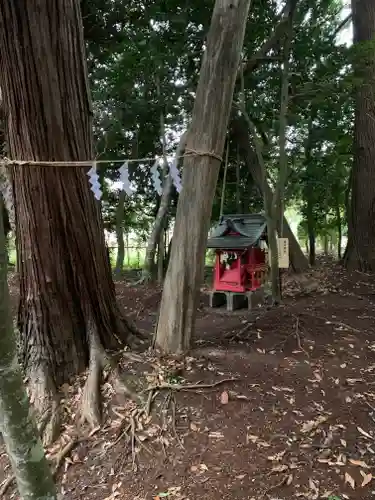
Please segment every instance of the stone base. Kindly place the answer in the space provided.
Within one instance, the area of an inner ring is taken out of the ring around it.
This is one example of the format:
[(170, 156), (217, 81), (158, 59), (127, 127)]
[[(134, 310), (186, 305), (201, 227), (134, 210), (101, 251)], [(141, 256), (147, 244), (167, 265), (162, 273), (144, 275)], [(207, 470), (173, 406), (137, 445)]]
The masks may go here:
[(263, 288), (260, 288), (259, 290), (242, 293), (235, 292), (217, 291), (209, 291), (209, 307), (214, 308), (220, 307), (226, 305), (227, 311), (232, 311), (240, 309), (246, 308), (250, 310), (264, 304), (265, 297)]
[(264, 290), (262, 287), (254, 291), (247, 292), (248, 305), (248, 309), (252, 309), (264, 304), (265, 302), (265, 297)]

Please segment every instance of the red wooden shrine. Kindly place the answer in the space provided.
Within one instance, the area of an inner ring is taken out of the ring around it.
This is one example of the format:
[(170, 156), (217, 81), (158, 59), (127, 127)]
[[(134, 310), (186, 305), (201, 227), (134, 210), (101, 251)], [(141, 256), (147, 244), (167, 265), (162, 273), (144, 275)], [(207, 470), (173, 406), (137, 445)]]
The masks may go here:
[(214, 229), (208, 241), (207, 247), (216, 250), (213, 284), (214, 291), (224, 291), (242, 293), (257, 290), (265, 282), (268, 268), (266, 250), (261, 248), (261, 241), (266, 239), (266, 222), (264, 216), (259, 214), (251, 215), (233, 215), (223, 216), (218, 225)]

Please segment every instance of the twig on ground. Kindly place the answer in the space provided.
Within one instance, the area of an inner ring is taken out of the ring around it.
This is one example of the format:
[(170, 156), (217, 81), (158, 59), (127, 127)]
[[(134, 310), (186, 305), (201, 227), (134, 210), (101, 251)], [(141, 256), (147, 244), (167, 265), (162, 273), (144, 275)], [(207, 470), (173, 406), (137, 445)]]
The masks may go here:
[(298, 347), (301, 351), (305, 353), (307, 357), (309, 357), (309, 353), (302, 347), (301, 340), (299, 332), (299, 316), (294, 316), (296, 320), (295, 333), (296, 338)]
[(236, 332), (231, 332), (224, 335), (224, 338), (230, 340), (241, 337), (244, 334), (249, 330), (251, 329), (251, 327), (255, 324), (252, 322), (248, 322), (240, 331)]
[(145, 389), (144, 392), (159, 390), (159, 391), (166, 390), (178, 391), (193, 390), (207, 389), (216, 387), (224, 383), (230, 382), (234, 382), (240, 380), (237, 378), (226, 378), (228, 379), (223, 379), (214, 383), (210, 384), (175, 384), (165, 383), (157, 385), (151, 386)]
[(174, 394), (171, 399), (172, 413), (172, 427), (173, 433), (178, 444), (183, 450), (184, 448), (184, 447), (178, 435), (176, 428), (176, 402)]
[(135, 462), (136, 462), (135, 443), (135, 438), (136, 428), (134, 416), (132, 414), (131, 419), (131, 425), (130, 423), (131, 429), (131, 441), (132, 461), (132, 469), (135, 473), (136, 472), (138, 468)]
[(340, 326), (353, 331), (357, 333), (361, 333), (361, 330), (355, 328), (345, 323), (326, 318), (312, 313), (309, 313), (305, 311), (299, 313), (300, 315), (304, 315), (313, 317), (321, 320), (326, 322), (327, 323), (334, 325)]

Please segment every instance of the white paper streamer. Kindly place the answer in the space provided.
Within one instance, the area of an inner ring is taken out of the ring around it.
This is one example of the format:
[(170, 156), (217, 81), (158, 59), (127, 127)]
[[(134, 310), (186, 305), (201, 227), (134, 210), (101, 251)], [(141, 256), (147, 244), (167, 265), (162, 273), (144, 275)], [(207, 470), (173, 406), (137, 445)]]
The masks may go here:
[(160, 161), (161, 160), (157, 159), (151, 168), (150, 172), (152, 176), (152, 180), (155, 190), (158, 194), (160, 197), (162, 194), (162, 186), (159, 169), (158, 168)]
[(94, 162), (92, 167), (87, 173), (87, 174), (89, 178), (89, 182), (91, 186), (91, 190), (97, 200), (100, 200), (102, 196), (103, 192), (102, 192), (99, 180), (99, 176), (97, 173), (97, 167), (96, 162)]
[(180, 174), (177, 167), (178, 161), (178, 159), (174, 159), (171, 164), (170, 167), (170, 174), (174, 185), (178, 193), (180, 193), (182, 189), (182, 184)]
[(122, 188), (125, 192), (129, 196), (133, 194), (133, 192), (130, 186), (129, 174), (128, 165), (128, 161), (124, 161), (126, 162), (119, 168), (120, 177), (120, 181), (122, 185)]

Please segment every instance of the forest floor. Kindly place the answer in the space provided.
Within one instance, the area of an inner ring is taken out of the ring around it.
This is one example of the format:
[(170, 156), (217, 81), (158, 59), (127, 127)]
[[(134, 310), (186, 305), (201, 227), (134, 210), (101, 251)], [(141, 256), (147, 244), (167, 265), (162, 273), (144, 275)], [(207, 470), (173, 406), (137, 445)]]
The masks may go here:
[[(138, 361), (126, 356), (122, 363), (124, 372), (146, 383), (143, 387), (156, 386), (151, 416), (137, 414), (134, 404), (116, 395), (109, 378), (103, 388), (106, 410), (106, 423), (80, 443), (63, 459), (58, 476), (59, 488), (68, 500), (146, 500), (166, 498), (173, 500), (221, 499), (290, 500), (298, 498), (340, 500), (373, 498), (375, 487), (375, 283), (373, 276), (356, 272), (348, 275), (339, 265), (324, 262), (301, 279), (288, 274), (285, 278), (285, 299), (282, 306), (272, 309), (261, 308), (251, 314), (246, 311), (232, 313), (208, 308), (203, 290), (194, 348), (185, 360), (160, 360), (145, 352)], [(118, 283), (118, 297), (126, 312), (142, 329), (153, 330), (161, 294), (160, 290), (143, 287), (136, 288)], [(49, 451), (52, 455), (66, 443), (74, 428), (73, 422), (83, 380), (66, 387), (66, 412), (69, 417), (61, 440)], [(5, 453), (0, 450), (0, 485), (11, 474)], [(2, 498), (18, 498), (13, 484)]]

